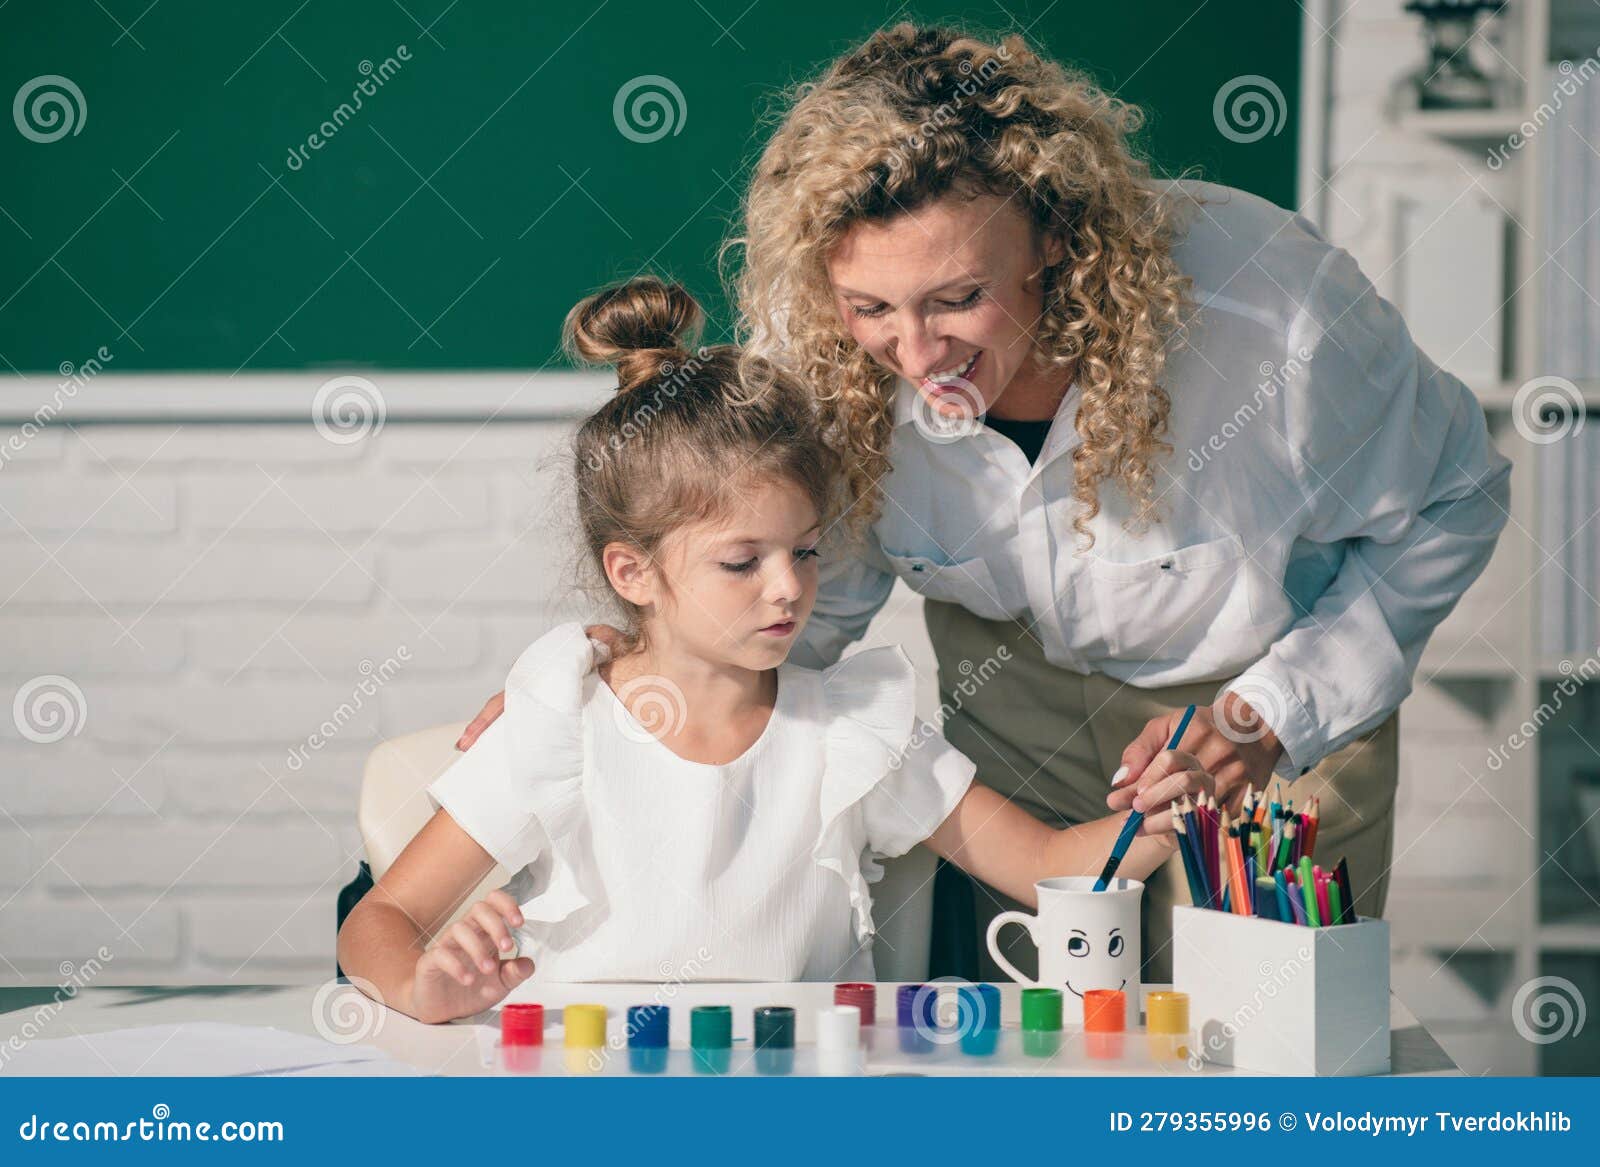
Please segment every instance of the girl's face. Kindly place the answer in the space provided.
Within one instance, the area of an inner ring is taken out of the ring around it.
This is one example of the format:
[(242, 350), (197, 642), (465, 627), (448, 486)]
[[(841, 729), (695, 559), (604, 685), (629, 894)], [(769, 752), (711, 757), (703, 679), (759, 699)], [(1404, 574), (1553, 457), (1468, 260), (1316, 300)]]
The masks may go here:
[[(985, 413), (1010, 389), (1040, 377), (1028, 361), (1037, 322), (1043, 310), (1042, 268), (1059, 262), (1064, 249), (1052, 236), (1041, 241), (1014, 199), (991, 195), (967, 198), (950, 195), (885, 222), (858, 222), (829, 255), (827, 267), (837, 309), (853, 336), (879, 364), (917, 385), (924, 399), (938, 413), (971, 417)], [(1043, 374), (1059, 382), (1060, 374)]]
[(669, 535), (653, 561), (618, 543), (606, 549), (606, 570), (614, 588), (627, 599), (644, 608), (649, 642), (662, 650), (687, 653), (708, 661), (762, 672), (784, 662), (811, 613), (819, 581), (815, 547), (821, 535), (819, 515), (805, 492), (788, 481), (750, 479), (725, 487), (727, 506), (718, 518), (685, 526)]

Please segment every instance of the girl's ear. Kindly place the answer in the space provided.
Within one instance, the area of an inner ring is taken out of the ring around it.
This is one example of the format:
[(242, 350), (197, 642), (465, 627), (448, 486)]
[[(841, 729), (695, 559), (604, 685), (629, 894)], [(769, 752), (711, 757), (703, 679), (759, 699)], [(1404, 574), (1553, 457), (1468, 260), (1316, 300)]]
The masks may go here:
[(602, 564), (609, 585), (623, 599), (637, 607), (647, 607), (655, 600), (656, 576), (652, 562), (640, 548), (627, 543), (613, 542), (605, 547), (602, 554)]

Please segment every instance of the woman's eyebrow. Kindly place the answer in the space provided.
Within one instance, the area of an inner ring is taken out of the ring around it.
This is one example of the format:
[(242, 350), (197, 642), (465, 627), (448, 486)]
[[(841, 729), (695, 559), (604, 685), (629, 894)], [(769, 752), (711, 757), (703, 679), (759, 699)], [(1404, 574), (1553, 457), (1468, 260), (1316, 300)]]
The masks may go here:
[[(926, 289), (928, 294), (933, 294), (958, 285), (984, 282), (985, 277), (980, 274), (968, 274), (959, 276), (933, 287)], [(836, 286), (839, 293), (848, 296), (859, 296), (871, 299), (879, 299), (870, 293), (858, 291), (840, 286)]]

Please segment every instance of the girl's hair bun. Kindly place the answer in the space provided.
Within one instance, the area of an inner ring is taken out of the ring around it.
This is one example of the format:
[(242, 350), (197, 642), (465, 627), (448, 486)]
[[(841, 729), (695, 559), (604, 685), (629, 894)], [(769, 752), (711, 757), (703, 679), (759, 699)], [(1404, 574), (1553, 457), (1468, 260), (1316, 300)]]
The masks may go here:
[(664, 360), (679, 361), (703, 325), (703, 311), (685, 287), (653, 277), (638, 277), (582, 299), (569, 311), (563, 329), (563, 340), (568, 352), (585, 362), (614, 365), (618, 371), (618, 392), (626, 392), (657, 377)]

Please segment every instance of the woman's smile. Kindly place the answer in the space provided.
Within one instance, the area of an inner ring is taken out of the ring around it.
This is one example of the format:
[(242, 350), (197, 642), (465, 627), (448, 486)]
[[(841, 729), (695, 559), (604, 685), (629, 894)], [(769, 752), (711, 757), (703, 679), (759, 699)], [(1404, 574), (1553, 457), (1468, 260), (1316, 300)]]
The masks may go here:
[(981, 350), (973, 353), (960, 364), (951, 368), (930, 374), (922, 380), (924, 388), (935, 390), (970, 378), (981, 355)]

